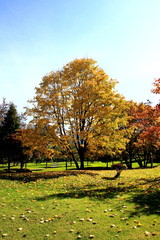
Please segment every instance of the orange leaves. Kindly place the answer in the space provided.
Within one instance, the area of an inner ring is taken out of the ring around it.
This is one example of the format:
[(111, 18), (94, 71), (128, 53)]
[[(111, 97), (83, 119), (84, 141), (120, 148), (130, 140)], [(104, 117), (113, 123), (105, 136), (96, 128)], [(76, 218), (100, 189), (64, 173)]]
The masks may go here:
[(160, 113), (157, 107), (152, 107), (148, 105), (143, 104), (143, 103), (138, 104), (134, 103), (131, 103), (130, 114), (131, 118), (130, 119), (130, 124), (135, 130), (135, 134), (137, 135), (137, 139), (136, 146), (150, 148), (151, 146), (158, 147), (160, 143), (159, 144), (160, 134), (160, 125), (159, 121)]
[(160, 94), (160, 78), (156, 80), (155, 81), (153, 84), (154, 88), (155, 87), (152, 91), (153, 93)]
[(147, 147), (154, 146), (157, 148), (159, 148), (160, 146), (160, 126), (151, 126), (147, 128), (141, 133), (137, 142), (137, 145), (143, 145)]

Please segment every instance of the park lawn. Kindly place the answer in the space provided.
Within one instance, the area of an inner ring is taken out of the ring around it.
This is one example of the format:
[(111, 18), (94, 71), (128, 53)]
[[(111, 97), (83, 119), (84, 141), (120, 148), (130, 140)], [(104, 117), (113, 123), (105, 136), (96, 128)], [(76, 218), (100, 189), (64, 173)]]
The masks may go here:
[[(35, 178), (36, 173), (18, 174), (6, 174), (7, 179), (0, 179), (0, 197), (1, 201), (0, 205), (1, 209), (0, 214), (0, 239), (13, 240), (25, 239), (30, 240), (42, 240), (46, 239), (63, 240), (89, 239), (102, 240), (112, 240), (117, 239), (134, 240), (152, 239), (156, 240), (160, 239), (160, 166), (152, 169), (140, 169), (123, 171), (119, 179), (114, 180), (111, 178), (115, 175), (115, 171), (104, 170), (102, 171), (88, 171), (46, 172), (44, 176), (49, 179), (43, 179), (43, 172)], [(14, 180), (10, 180), (11, 176)]]
[[(23, 168), (26, 168), (36, 172), (40, 172), (57, 171), (65, 171), (66, 169), (66, 163), (64, 162), (49, 162), (48, 161), (47, 166), (45, 162), (37, 163), (32, 162), (34, 163), (27, 163), (27, 165)], [(85, 169), (93, 169), (91, 170), (98, 169), (105, 169), (106, 167), (106, 163), (99, 161), (96, 161), (92, 162), (85, 162)], [(67, 170), (76, 170), (76, 167), (74, 163), (72, 161), (72, 164), (70, 163), (67, 164)], [(0, 164), (0, 172), (7, 168), (7, 164)], [(18, 166), (11, 166), (11, 170), (15, 169), (19, 169), (20, 168), (19, 164)], [(139, 166), (137, 163), (133, 163), (133, 168), (139, 168)], [(159, 166), (160, 166), (160, 163), (154, 163), (154, 167)], [(112, 167), (111, 166), (113, 163), (114, 162), (109, 162), (108, 165), (108, 167)], [(150, 166), (151, 165), (147, 166), (150, 167)], [(116, 163), (115, 161), (114, 163)]]
[[(65, 171), (66, 169), (66, 163), (64, 162), (51, 162), (53, 161), (47, 163), (47, 164), (44, 162), (34, 163), (36, 162), (27, 163), (24, 168), (30, 169), (30, 170), (39, 172), (58, 171)], [(85, 162), (84, 164), (86, 169), (91, 168), (106, 168), (106, 163), (104, 163), (100, 161), (96, 161), (94, 162)], [(76, 167), (74, 163), (72, 162), (67, 164), (67, 170), (76, 170)], [(0, 171), (4, 171), (2, 170), (7, 169), (7, 164), (0, 164)], [(18, 166), (11, 165), (11, 170), (15, 169), (19, 169), (20, 168), (19, 164)], [(112, 163), (110, 161), (109, 165), (110, 167)]]

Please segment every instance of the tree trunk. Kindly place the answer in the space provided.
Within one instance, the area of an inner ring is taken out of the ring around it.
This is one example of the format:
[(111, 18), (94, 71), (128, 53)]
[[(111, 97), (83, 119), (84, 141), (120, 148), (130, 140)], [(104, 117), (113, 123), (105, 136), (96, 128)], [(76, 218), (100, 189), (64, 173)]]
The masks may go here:
[(147, 151), (144, 151), (144, 168), (148, 167), (147, 166), (148, 160), (148, 155)]
[(84, 159), (81, 159), (80, 168), (82, 170), (84, 170)]
[(120, 175), (122, 171), (120, 170), (119, 169), (114, 177), (114, 179), (115, 179), (119, 177), (120, 177)]
[(129, 169), (132, 169), (132, 154), (130, 150), (129, 155)]
[(22, 170), (24, 166), (24, 164), (23, 160), (21, 160), (20, 165), (20, 169)]
[(80, 169), (83, 170), (84, 170), (84, 148), (82, 147), (81, 146), (79, 150), (80, 164)]
[(11, 163), (10, 158), (8, 158), (8, 172), (10, 172), (10, 169), (11, 165), (10, 167)]
[(106, 170), (108, 167), (108, 160), (106, 163)]
[(151, 168), (153, 168), (153, 160), (152, 153), (150, 153), (150, 158)]
[(141, 155), (138, 154), (137, 157), (134, 158), (136, 159), (138, 164), (140, 167), (141, 168), (143, 168), (143, 164), (141, 159)]
[(76, 161), (75, 157), (73, 153), (70, 153), (74, 162), (76, 166), (77, 170), (79, 170), (79, 166), (77, 160)]
[(74, 161), (77, 169), (78, 171), (80, 169), (77, 161), (76, 160)]

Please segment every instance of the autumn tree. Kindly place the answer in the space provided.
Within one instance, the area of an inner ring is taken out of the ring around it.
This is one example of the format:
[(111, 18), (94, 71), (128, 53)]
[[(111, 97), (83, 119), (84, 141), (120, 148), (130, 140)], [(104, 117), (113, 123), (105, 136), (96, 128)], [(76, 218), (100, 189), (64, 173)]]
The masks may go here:
[[(159, 148), (160, 144), (160, 120), (159, 122), (160, 116), (159, 105), (158, 103), (155, 107), (151, 106), (150, 102), (145, 103), (136, 103), (132, 101), (131, 100), (130, 105), (129, 111), (128, 113), (130, 117), (128, 127), (132, 127), (133, 131), (130, 137), (130, 141), (127, 143), (125, 151), (123, 151), (122, 156), (128, 168), (132, 168), (132, 164), (134, 161), (138, 162), (139, 166), (142, 167), (146, 167), (148, 163), (151, 163), (151, 168), (153, 165), (153, 157), (155, 153)], [(158, 94), (159, 92), (159, 85), (160, 81), (156, 80), (154, 84), (156, 88), (152, 90), (153, 92)]]
[[(144, 111), (143, 116), (144, 114), (144, 119), (147, 119), (147, 125), (146, 123), (144, 129), (141, 133), (138, 139), (137, 144), (138, 147), (143, 150), (146, 156), (146, 160), (147, 162), (151, 162), (151, 167), (153, 164), (153, 156), (155, 152), (160, 150), (160, 103), (157, 103), (157, 105), (153, 107), (149, 106), (148, 107), (147, 111)], [(154, 89), (152, 90), (151, 91), (156, 94), (160, 94), (160, 79), (156, 79), (153, 84), (154, 85)]]
[(104, 154), (105, 153), (112, 155), (121, 150), (126, 146), (127, 136), (124, 126), (126, 125), (128, 117), (127, 114), (127, 104), (125, 100), (115, 89), (116, 81), (112, 79), (98, 66), (93, 59), (77, 59), (67, 64), (60, 70), (52, 72), (44, 77), (36, 89), (36, 93), (34, 98), (31, 102), (33, 106), (27, 110), (27, 114), (33, 117), (32, 121), (29, 123), (28, 128), (21, 132), (21, 137), (25, 146), (29, 147), (30, 151), (39, 151), (47, 157), (51, 158), (55, 156), (63, 156), (74, 160), (77, 169), (84, 169), (84, 162), (86, 158)]
[[(159, 141), (157, 141), (158, 145), (157, 143), (157, 150), (156, 154), (157, 158), (156, 161), (159, 161), (160, 159), (159, 155), (160, 151), (160, 98), (159, 101), (155, 107), (155, 111), (156, 111), (158, 117), (157, 118), (157, 119), (154, 130), (154, 135), (155, 133), (157, 138), (158, 136)], [(156, 94), (160, 94), (160, 77), (159, 79), (155, 79), (154, 84), (153, 82), (154, 89), (151, 90), (152, 92)]]
[(151, 90), (153, 93), (160, 94), (160, 77), (159, 79), (155, 79), (154, 84), (153, 82), (154, 89)]
[[(135, 144), (136, 150), (141, 153), (141, 157), (139, 157), (139, 162), (140, 164), (141, 162), (141, 167), (146, 167), (148, 163), (151, 163), (151, 166), (153, 166), (153, 154), (158, 147), (160, 143), (159, 141), (160, 139), (160, 135), (158, 124), (157, 126), (158, 122), (159, 115), (155, 107), (143, 104), (139, 104), (138, 111), (134, 114), (138, 114), (135, 116), (136, 122), (135, 124), (137, 128), (136, 132), (138, 134), (136, 143)], [(144, 164), (142, 164), (141, 161), (143, 156), (143, 160)]]

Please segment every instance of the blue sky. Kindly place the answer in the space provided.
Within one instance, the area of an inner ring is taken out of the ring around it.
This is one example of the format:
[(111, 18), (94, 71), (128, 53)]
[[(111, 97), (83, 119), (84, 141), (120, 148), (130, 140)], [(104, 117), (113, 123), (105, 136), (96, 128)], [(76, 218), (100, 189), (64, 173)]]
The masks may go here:
[(0, 102), (4, 96), (7, 101), (13, 101), (17, 106), (19, 112), (23, 111), (23, 107), (29, 104), (26, 101), (34, 97), (34, 89), (39, 83), (44, 75), (50, 71), (60, 69), (62, 66), (76, 58), (86, 57), (95, 59), (100, 67), (102, 67), (109, 76), (118, 80), (119, 84), (117, 86), (118, 91), (125, 96), (127, 100), (131, 99), (138, 102), (145, 102), (148, 98), (155, 103), (159, 98), (150, 92), (154, 79), (160, 77), (160, 0), (13, 0), (0, 0)]

